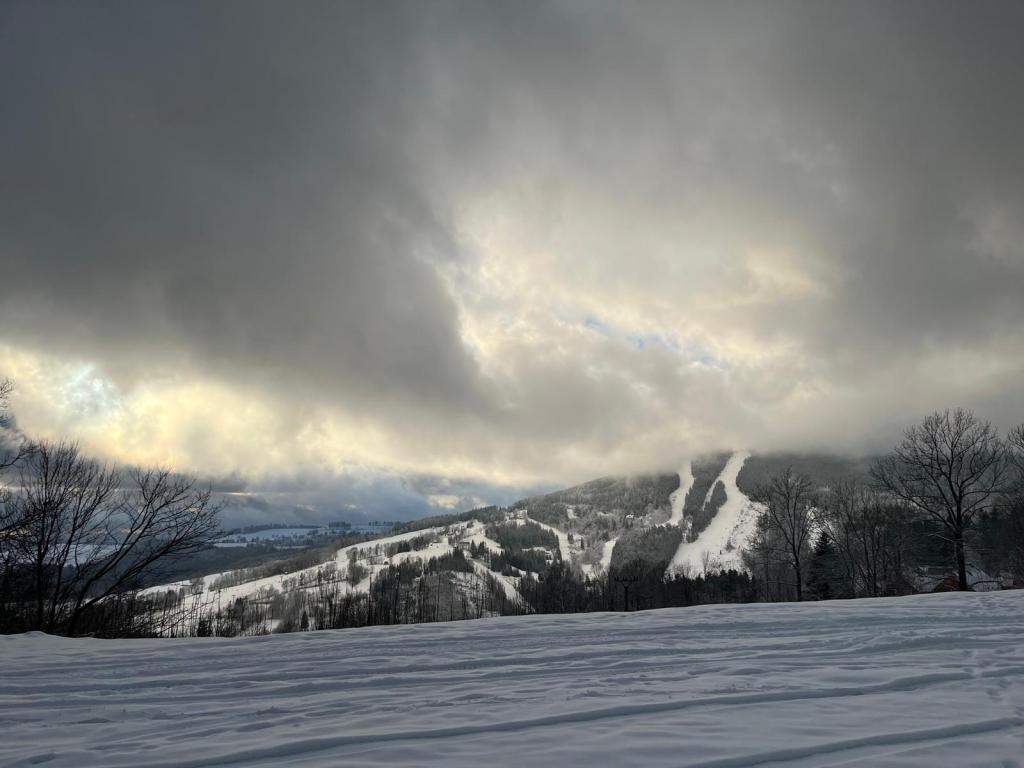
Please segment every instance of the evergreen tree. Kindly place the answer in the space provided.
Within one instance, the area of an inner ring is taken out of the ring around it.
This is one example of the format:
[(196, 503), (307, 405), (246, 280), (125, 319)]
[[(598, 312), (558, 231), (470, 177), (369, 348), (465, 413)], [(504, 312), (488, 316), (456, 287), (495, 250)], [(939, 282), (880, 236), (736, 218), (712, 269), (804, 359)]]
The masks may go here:
[(827, 600), (836, 597), (833, 587), (836, 577), (838, 562), (838, 556), (832, 541), (827, 533), (822, 533), (818, 539), (813, 549), (808, 568), (808, 596), (814, 600)]

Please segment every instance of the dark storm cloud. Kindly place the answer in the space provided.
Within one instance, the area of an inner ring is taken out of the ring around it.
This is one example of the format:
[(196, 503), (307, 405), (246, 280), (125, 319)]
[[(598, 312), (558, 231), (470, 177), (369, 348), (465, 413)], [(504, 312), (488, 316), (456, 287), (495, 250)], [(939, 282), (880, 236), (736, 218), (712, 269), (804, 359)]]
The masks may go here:
[[(423, 470), (550, 479), (674, 461), (673, 443), (865, 446), (914, 410), (966, 403), (1006, 423), (1021, 419), (1024, 364), (1024, 51), (1019, 44), (1024, 8), (1014, 3), (581, 3), (7, 4), (0, 17), (0, 255), (0, 338), (22, 350), (95, 360), (123, 389), (176, 371), (238, 384), (267, 397), (297, 425), (332, 407), (387, 437), (369, 460)], [(665, 339), (637, 348), (634, 338)]]
[[(269, 13), (269, 5), (208, 6), (43, 4), (9, 8), (3, 26), (3, 168), (4, 325), (37, 344), (127, 358), (130, 370), (176, 363), (195, 355), (203, 366), (300, 387), (306, 382), (356, 398), (409, 395), (438, 402), (474, 404), (474, 370), (459, 341), (453, 308), (429, 262), (451, 258), (454, 249), (423, 194), (404, 136), (414, 118), (404, 107), (406, 92), (414, 85), (415, 61), (404, 25), (358, 16), (339, 5), (308, 14)], [(411, 55), (403, 59), (372, 55), (376, 48)]]
[[(856, 205), (821, 225), (821, 240), (852, 274), (835, 317), (843, 328), (829, 328), (832, 339), (840, 340), (839, 332), (867, 333), (907, 354), (929, 341), (985, 342), (989, 331), (1021, 318), (1024, 276), (1021, 246), (1005, 242), (1006, 252), (977, 252), (986, 216), (1008, 223), (1019, 222), (1024, 202), (1024, 153), (1017, 138), (1024, 129), (1024, 84), (1017, 75), (1024, 61), (1015, 36), (1024, 21), (1024, 9), (1014, 4), (981, 3), (976, 6), (927, 4), (862, 5), (844, 15), (817, 5), (795, 18), (791, 34), (793, 56), (772, 83), (796, 124), (810, 125), (841, 149), (851, 184), (858, 192)], [(835, 32), (822, 41), (819, 31), (828, 26)]]

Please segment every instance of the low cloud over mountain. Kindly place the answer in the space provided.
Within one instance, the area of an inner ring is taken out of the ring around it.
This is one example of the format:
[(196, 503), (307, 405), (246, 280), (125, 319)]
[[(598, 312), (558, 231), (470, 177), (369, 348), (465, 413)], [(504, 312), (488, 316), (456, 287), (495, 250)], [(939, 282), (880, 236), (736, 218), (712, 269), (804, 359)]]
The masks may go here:
[[(683, 455), (718, 448), (871, 450), (890, 443), (901, 426), (935, 407), (964, 404), (1005, 425), (1024, 413), (1023, 93), (1020, 5), (991, 3), (983, 10), (955, 3), (654, 5), (304, 4), (302, 11), (276, 3), (96, 6), (14, 3), (0, 11), (0, 315), (0, 371), (19, 385), (13, 404), (22, 427), (39, 435), (72, 435), (105, 457), (258, 478), (379, 476), (466, 478), (469, 485), (415, 493), (442, 506), (485, 494), (511, 498), (527, 487), (574, 482), (605, 474), (675, 468)], [(374, 489), (383, 500), (406, 491), (388, 482)]]

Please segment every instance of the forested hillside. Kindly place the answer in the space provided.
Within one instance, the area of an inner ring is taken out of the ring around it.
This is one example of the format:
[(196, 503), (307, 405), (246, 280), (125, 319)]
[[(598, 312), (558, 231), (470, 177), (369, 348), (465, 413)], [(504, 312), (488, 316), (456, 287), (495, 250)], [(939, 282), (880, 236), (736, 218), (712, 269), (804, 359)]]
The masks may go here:
[[(67, 555), (59, 568), (41, 558), (30, 568), (26, 559), (5, 558), (0, 620), (7, 632), (41, 628), (105, 635), (236, 635), (541, 613), (633, 610), (712, 603), (870, 597), (952, 589), (993, 590), (1024, 585), (1024, 434), (1019, 428), (1004, 439), (970, 413), (940, 413), (909, 429), (905, 440), (889, 455), (860, 459), (811, 454), (708, 453), (685, 462), (677, 473), (603, 478), (501, 507), (493, 506), (413, 521), (380, 538), (364, 534), (228, 570), (147, 586), (131, 571), (122, 575), (99, 548), (80, 546), (92, 559), (76, 569)], [(97, 510), (137, 497), (116, 495), (113, 483), (72, 447), (42, 447), (20, 459), (26, 472), (49, 470), (40, 460), (52, 455), (75, 470), (66, 495), (98, 493)], [(163, 494), (181, 493), (173, 520), (184, 527), (190, 504), (202, 504), (204, 525), (213, 532), (211, 496), (195, 492), (194, 482), (144, 475)], [(36, 497), (8, 495), (8, 511), (30, 522), (68, 524), (75, 506), (57, 509), (32, 506)], [(13, 547), (4, 551), (31, 553), (33, 526), (9, 524), (4, 530)], [(961, 494), (950, 496), (930, 478), (957, 477)], [(184, 554), (203, 552), (204, 538), (186, 538)], [(89, 569), (107, 577), (90, 590)], [(40, 488), (56, 480), (40, 474)]]

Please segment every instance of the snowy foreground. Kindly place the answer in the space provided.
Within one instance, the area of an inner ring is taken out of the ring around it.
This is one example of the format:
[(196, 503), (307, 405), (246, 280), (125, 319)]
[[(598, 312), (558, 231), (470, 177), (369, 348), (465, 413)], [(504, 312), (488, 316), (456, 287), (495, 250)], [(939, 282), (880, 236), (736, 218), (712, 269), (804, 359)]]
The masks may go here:
[(1024, 766), (1024, 591), (805, 604), (699, 607), (639, 613), (512, 618), (248, 638), (127, 641), (69, 640), (35, 634), (0, 638), (0, 765), (95, 766), (533, 766), (717, 766), (778, 765), (809, 766)]

